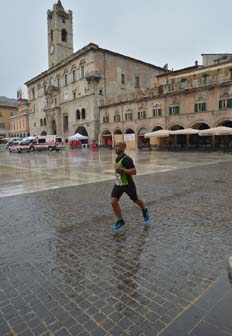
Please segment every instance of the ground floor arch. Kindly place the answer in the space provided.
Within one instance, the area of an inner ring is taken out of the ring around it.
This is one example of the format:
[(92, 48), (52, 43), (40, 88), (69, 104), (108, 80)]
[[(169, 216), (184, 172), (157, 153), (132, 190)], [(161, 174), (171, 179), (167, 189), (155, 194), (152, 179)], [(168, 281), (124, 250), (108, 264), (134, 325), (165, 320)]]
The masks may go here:
[(84, 126), (80, 126), (76, 129), (75, 134), (78, 133), (84, 136), (88, 136), (88, 133), (85, 127)]
[(145, 138), (145, 134), (149, 132), (148, 131), (146, 127), (142, 127), (138, 130), (137, 135), (137, 145), (139, 149), (146, 148), (144, 147), (148, 148), (150, 145), (149, 139), (147, 138)]
[[(231, 149), (232, 151), (232, 135), (218, 135), (220, 136), (216, 136), (212, 137), (212, 142), (214, 145), (216, 149), (226, 149), (224, 148)], [(219, 126), (229, 127), (232, 128), (232, 120), (226, 119), (218, 121), (215, 125), (216, 127)]]
[[(78, 133), (84, 136), (89, 137), (88, 133), (85, 127), (84, 126), (80, 126), (75, 130), (75, 134)], [(88, 143), (88, 139), (84, 139), (86, 140), (77, 140), (77, 146), (81, 146), (82, 144), (87, 145)]]
[[(168, 141), (169, 144), (172, 145), (176, 146), (180, 146), (182, 147), (186, 145), (188, 141), (188, 137), (185, 135), (178, 134), (176, 135), (170, 135)], [(174, 124), (169, 127), (169, 130), (174, 131), (184, 129), (184, 127), (182, 125), (178, 124)]]
[(123, 134), (121, 130), (120, 129), (116, 129), (114, 132), (114, 136), (115, 135)]
[(101, 142), (103, 146), (112, 147), (112, 141), (113, 143), (112, 135), (111, 131), (107, 130), (104, 130), (102, 134), (102, 138)]
[(47, 132), (46, 131), (42, 131), (41, 134), (41, 136), (46, 136), (47, 134)]
[(151, 131), (153, 132), (156, 131), (164, 129), (162, 127), (158, 125), (159, 126), (154, 126)]
[(133, 148), (133, 149), (136, 148), (136, 136), (135, 131), (131, 128), (127, 128), (124, 134), (124, 140), (128, 149)]
[(120, 141), (124, 141), (124, 137), (123, 133), (121, 129), (116, 129), (113, 133), (113, 142), (114, 144)]
[[(212, 137), (208, 136), (200, 136), (197, 134), (190, 134), (188, 138), (188, 144), (197, 148), (201, 147), (201, 146), (205, 147), (209, 146), (208, 147), (212, 145)], [(199, 130), (203, 130), (208, 129), (210, 128), (209, 124), (205, 122), (195, 122), (191, 127), (191, 128)]]
[(223, 120), (219, 122), (217, 122), (215, 126), (219, 126), (230, 127), (232, 128), (232, 120)]
[(135, 131), (133, 129), (129, 128), (127, 130), (126, 128), (125, 134), (135, 134)]

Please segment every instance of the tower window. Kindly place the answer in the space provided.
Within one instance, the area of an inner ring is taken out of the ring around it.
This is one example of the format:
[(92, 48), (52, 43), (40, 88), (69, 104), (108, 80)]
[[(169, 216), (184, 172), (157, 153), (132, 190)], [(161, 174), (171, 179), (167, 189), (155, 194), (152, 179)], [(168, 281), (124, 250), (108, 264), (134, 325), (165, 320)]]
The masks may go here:
[(121, 74), (121, 84), (125, 84), (125, 74)]
[(51, 30), (51, 41), (53, 41), (53, 30)]
[(63, 30), (62, 28), (61, 35), (62, 42), (67, 42), (67, 32), (64, 28)]
[(83, 79), (85, 75), (85, 71), (84, 66), (83, 64), (80, 69), (80, 75), (81, 79)]
[(62, 23), (63, 23), (67, 22), (65, 20), (65, 16), (62, 16)]

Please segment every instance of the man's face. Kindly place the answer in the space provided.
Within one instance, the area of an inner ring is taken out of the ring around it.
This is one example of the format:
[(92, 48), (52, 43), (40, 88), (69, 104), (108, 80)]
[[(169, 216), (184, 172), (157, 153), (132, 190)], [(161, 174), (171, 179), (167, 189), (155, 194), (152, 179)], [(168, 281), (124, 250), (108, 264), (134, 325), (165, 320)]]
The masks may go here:
[(120, 154), (124, 152), (125, 146), (124, 147), (123, 143), (116, 143), (115, 146), (115, 150), (116, 154)]

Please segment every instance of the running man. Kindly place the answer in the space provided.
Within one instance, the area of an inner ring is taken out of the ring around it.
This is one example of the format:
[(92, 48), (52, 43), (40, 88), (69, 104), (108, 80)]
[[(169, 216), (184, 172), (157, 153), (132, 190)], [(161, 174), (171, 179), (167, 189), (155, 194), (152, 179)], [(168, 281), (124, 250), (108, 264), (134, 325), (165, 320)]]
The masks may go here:
[(138, 198), (135, 184), (132, 177), (134, 175), (136, 175), (136, 169), (133, 160), (126, 153), (125, 155), (126, 143), (122, 141), (115, 144), (115, 151), (117, 155), (115, 163), (116, 182), (113, 188), (111, 195), (111, 202), (113, 210), (117, 218), (117, 223), (111, 228), (114, 230), (120, 230), (125, 223), (122, 217), (121, 210), (118, 202), (120, 198), (124, 192), (129, 196), (131, 200), (141, 208), (145, 223), (149, 220), (149, 215), (148, 210), (145, 206), (143, 201)]

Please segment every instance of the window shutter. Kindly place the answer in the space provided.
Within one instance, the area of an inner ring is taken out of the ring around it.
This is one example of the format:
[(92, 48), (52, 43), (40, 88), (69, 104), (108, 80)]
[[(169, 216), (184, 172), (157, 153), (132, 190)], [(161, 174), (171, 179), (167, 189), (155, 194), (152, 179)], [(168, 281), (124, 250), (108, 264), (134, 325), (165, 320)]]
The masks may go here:
[(203, 103), (202, 104), (202, 111), (206, 111), (206, 102), (205, 102)]
[(219, 109), (222, 109), (222, 100), (219, 100)]
[(227, 102), (227, 106), (228, 108), (232, 108), (232, 99), (228, 99)]
[(195, 109), (194, 107), (195, 112), (198, 112), (198, 104), (195, 104)]
[(169, 115), (172, 115), (172, 109), (173, 108), (169, 107)]

